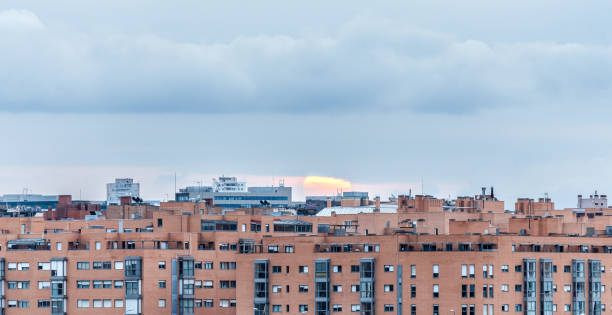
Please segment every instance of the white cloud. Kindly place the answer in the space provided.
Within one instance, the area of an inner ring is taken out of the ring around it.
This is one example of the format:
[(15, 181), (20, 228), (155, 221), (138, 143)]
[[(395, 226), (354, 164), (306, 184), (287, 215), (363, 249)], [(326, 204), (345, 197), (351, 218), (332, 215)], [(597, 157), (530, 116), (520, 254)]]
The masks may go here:
[[(7, 75), (0, 86), (1, 110), (12, 112), (28, 111), (71, 112), (178, 112), (204, 113), (276, 112), (291, 113), (390, 110), (461, 114), (502, 107), (547, 106), (542, 102), (561, 104), (590, 101), (582, 104), (589, 106), (612, 97), (612, 79), (608, 74), (612, 69), (612, 51), (609, 46), (546, 42), (493, 43), (477, 40), (459, 40), (448, 34), (433, 32), (386, 20), (359, 17), (349, 21), (334, 32), (295, 36), (281, 35), (240, 36), (229, 41), (209, 42), (181, 42), (154, 35), (95, 35), (49, 29), (44, 36), (10, 37), (0, 41), (0, 48), (6, 53), (0, 64)], [(31, 16), (32, 25), (42, 25), (35, 15), (12, 10), (4, 16)]]
[(40, 30), (45, 28), (44, 24), (40, 20), (37, 15), (30, 11), (24, 10), (11, 9), (9, 10), (4, 10), (0, 11), (0, 30), (17, 30), (21, 29), (32, 30)]

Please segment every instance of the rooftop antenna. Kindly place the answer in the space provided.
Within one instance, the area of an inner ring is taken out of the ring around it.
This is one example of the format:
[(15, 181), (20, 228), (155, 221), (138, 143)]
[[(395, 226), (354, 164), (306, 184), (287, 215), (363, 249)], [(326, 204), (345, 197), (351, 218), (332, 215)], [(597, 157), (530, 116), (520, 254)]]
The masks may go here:
[[(175, 195), (177, 191), (176, 189), (177, 185), (177, 181), (176, 172), (174, 172), (174, 191)], [(176, 200), (176, 197), (175, 198)]]
[(422, 176), (421, 181), (421, 195), (424, 195), (424, 181)]

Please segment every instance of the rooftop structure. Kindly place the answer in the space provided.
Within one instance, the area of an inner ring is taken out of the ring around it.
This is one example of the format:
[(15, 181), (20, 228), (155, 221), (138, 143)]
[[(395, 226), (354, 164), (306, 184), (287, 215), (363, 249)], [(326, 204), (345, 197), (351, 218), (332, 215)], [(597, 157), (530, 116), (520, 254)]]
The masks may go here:
[(140, 183), (134, 183), (133, 178), (117, 178), (114, 183), (108, 183), (107, 186), (107, 199), (106, 197), (107, 204), (120, 204), (120, 198), (125, 196), (134, 197), (140, 197)]
[(246, 192), (246, 182), (238, 182), (236, 177), (228, 177), (222, 176), (217, 179), (213, 179), (213, 184), (212, 189), (213, 187), (214, 192)]
[(180, 202), (191, 201), (202, 201), (209, 200), (212, 205), (227, 209), (240, 208), (268, 207), (285, 208), (290, 206), (292, 202), (292, 188), (282, 185), (269, 187), (246, 187), (246, 182), (237, 182), (236, 177), (219, 177), (219, 179), (213, 179), (213, 186), (191, 186), (181, 189), (176, 193), (175, 200)]
[(583, 198), (582, 194), (578, 196), (577, 208), (606, 208), (608, 207), (607, 202), (607, 196), (605, 195), (599, 195), (596, 190), (595, 193), (587, 198)]

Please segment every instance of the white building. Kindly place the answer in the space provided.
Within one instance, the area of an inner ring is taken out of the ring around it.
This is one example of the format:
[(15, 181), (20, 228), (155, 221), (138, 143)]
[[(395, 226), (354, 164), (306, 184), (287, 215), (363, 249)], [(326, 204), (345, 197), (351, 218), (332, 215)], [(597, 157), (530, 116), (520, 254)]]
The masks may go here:
[(120, 204), (120, 197), (127, 196), (136, 197), (140, 197), (140, 183), (134, 183), (133, 178), (117, 178), (114, 183), (107, 183), (107, 204)]
[(236, 177), (226, 177), (222, 176), (217, 179), (213, 179), (213, 188), (214, 192), (247, 192), (246, 186), (246, 182), (238, 182)]
[(578, 199), (577, 208), (587, 209), (592, 208), (607, 208), (607, 196), (605, 195), (599, 195), (596, 190), (594, 195), (589, 195), (589, 198), (583, 198), (583, 196), (582, 195), (578, 195)]

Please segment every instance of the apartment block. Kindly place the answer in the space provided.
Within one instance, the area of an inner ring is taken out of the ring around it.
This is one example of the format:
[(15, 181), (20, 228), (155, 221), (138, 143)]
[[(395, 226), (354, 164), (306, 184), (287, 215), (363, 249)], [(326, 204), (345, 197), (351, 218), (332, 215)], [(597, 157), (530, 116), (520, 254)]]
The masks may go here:
[(568, 210), (552, 210), (562, 214), (542, 217), (513, 213), (443, 210), (430, 197), (418, 197), (399, 204), (397, 213), (362, 213), (306, 217), (254, 215), (238, 211), (209, 215), (205, 203), (166, 203), (139, 216), (113, 214), (98, 220), (46, 220), (41, 217), (0, 217), (0, 307), (3, 314), (235, 314), (309, 314), (322, 315), (345, 314), (432, 314), (477, 315), (514, 314), (612, 314), (612, 217), (606, 208), (591, 217)]

